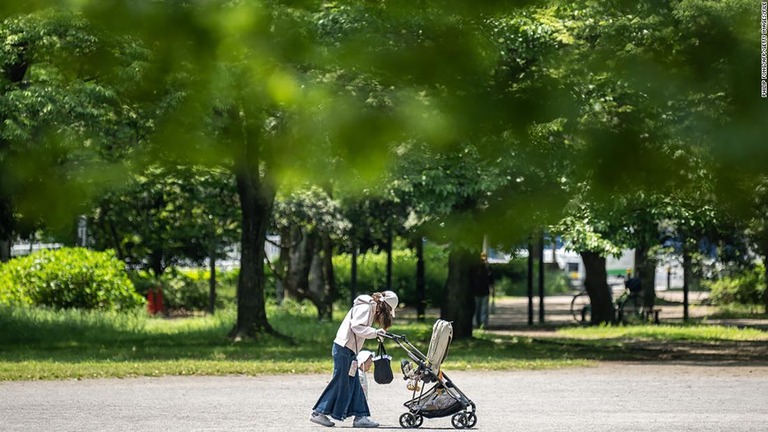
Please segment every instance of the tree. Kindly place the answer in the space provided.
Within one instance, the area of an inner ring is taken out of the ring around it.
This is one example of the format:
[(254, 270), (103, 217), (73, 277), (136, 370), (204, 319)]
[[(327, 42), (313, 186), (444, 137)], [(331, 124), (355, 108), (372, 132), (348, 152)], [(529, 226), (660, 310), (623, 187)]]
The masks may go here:
[(482, 211), (488, 204), (489, 196), (500, 184), (507, 181), (505, 177), (499, 175), (495, 164), (485, 164), (477, 149), (467, 144), (461, 154), (445, 153), (432, 153), (427, 147), (414, 145), (402, 158), (396, 181), (403, 190), (409, 190), (413, 197), (413, 217), (420, 220), (418, 231), (423, 232), (434, 241), (450, 245), (449, 265), (444, 302), (441, 306), (441, 317), (454, 323), (454, 335), (458, 338), (471, 337), (474, 302), (470, 281), (472, 268), (480, 255), (483, 235), (487, 229)]
[[(731, 69), (745, 62), (741, 48), (731, 51), (725, 48), (724, 40), (743, 47), (737, 24), (745, 17), (745, 2), (734, 1), (729, 9), (714, 8), (704, 2), (691, 1), (663, 5), (650, 2), (631, 4), (600, 4), (578, 3), (560, 10), (557, 17), (565, 23), (578, 14), (580, 19), (571, 34), (577, 35), (571, 51), (580, 61), (567, 57), (565, 62), (579, 108), (569, 128), (579, 144), (578, 166), (587, 167), (578, 178), (589, 184), (589, 224), (598, 223), (600, 233), (613, 244), (636, 248), (637, 268), (646, 292), (646, 308), (653, 305), (655, 262), (653, 252), (662, 241), (660, 227), (671, 223), (689, 235), (700, 235), (702, 230), (695, 227), (710, 226), (712, 214), (689, 207), (685, 203), (712, 205), (705, 193), (691, 200), (690, 192), (712, 190), (706, 186), (718, 181), (694, 173), (706, 172), (713, 166), (707, 161), (711, 155), (706, 144), (719, 134), (713, 131), (713, 125), (722, 125), (727, 118), (727, 106), (737, 101), (738, 93), (724, 92), (732, 81)], [(622, 207), (606, 205), (609, 200), (621, 203)]]
[[(677, 110), (691, 119), (687, 123), (707, 137), (708, 151), (717, 158), (735, 136), (747, 143), (744, 152), (751, 157), (763, 155), (756, 115), (767, 110), (748, 98), (747, 88), (734, 71), (756, 69), (754, 56), (745, 55), (752, 37), (735, 29), (746, 19), (747, 1), (732, 0), (733, 10), (696, 0), (673, 3), (556, 3), (520, 9), (499, 1), (470, 7), (439, 2), (228, 2), (195, 4), (160, 1), (139, 9), (127, 1), (77, 3), (87, 20), (109, 30), (113, 40), (124, 40), (151, 65), (103, 105), (135, 113), (144, 101), (159, 107), (169, 85), (178, 97), (156, 116), (138, 116), (153, 121), (149, 138), (115, 141), (143, 145), (149, 154), (177, 164), (221, 166), (233, 173), (242, 214), (242, 260), (238, 294), (238, 321), (231, 334), (236, 338), (254, 336), (261, 331), (271, 331), (264, 308), (263, 246), (277, 190), (299, 184), (359, 184), (360, 190), (379, 180), (395, 159), (403, 164), (392, 178), (414, 191), (415, 203), (409, 210), (430, 235), (455, 246), (443, 315), (456, 319), (457, 337), (471, 337), (463, 266), (489, 226), (505, 225), (501, 236), (512, 243), (558, 219), (570, 183), (575, 197), (587, 199), (587, 222), (614, 226), (612, 216), (632, 214), (628, 202), (655, 207), (680, 177), (683, 157), (690, 141), (681, 138)], [(636, 213), (633, 234), (638, 245), (658, 234), (659, 215)], [(716, 176), (717, 186), (740, 161), (756, 176), (764, 172), (757, 164), (741, 157), (724, 160)], [(97, 56), (93, 68), (103, 77), (117, 62), (103, 62), (110, 56)], [(715, 55), (693, 42), (690, 36), (714, 43)], [(615, 238), (624, 229), (592, 231)], [(17, 205), (0, 205), (0, 214), (10, 214)], [(117, 121), (119, 137), (132, 128)], [(108, 121), (98, 137), (112, 130)], [(673, 53), (685, 53), (682, 65)], [(714, 117), (719, 128), (705, 126)], [(719, 82), (729, 83), (725, 96)], [(606, 214), (607, 222), (594, 217)]]
[(613, 219), (608, 217), (612, 209), (598, 206), (592, 201), (581, 200), (576, 198), (570, 204), (567, 215), (563, 219), (552, 231), (564, 238), (567, 247), (578, 252), (581, 257), (585, 267), (585, 278), (584, 285), (590, 299), (592, 324), (613, 323), (615, 319), (611, 290), (607, 283), (606, 265), (606, 257), (610, 255), (618, 255), (622, 249), (610, 240), (607, 236), (616, 230), (606, 222)]
[[(355, 97), (346, 97), (338, 80), (327, 80), (327, 74), (334, 71), (325, 64), (324, 52), (309, 50), (309, 42), (318, 36), (312, 32), (313, 21), (310, 11), (277, 3), (246, 3), (198, 6), (156, 4), (139, 12), (120, 2), (106, 7), (89, 5), (88, 14), (100, 22), (107, 22), (117, 6), (127, 23), (152, 22), (151, 28), (139, 25), (131, 30), (153, 47), (153, 58), (159, 62), (158, 69), (168, 68), (168, 74), (175, 76), (185, 103), (162, 119), (152, 142), (153, 152), (163, 154), (167, 160), (184, 161), (188, 164), (215, 163), (230, 169), (236, 181), (242, 217), (241, 267), (238, 285), (238, 319), (230, 335), (236, 339), (251, 337), (262, 331), (271, 332), (264, 305), (263, 247), (277, 190), (285, 183), (290, 187), (306, 180), (327, 179), (329, 155), (344, 154), (343, 165), (333, 173), (339, 177), (346, 166), (359, 166), (377, 159), (354, 160), (353, 155), (366, 127), (385, 130), (387, 116), (367, 109)], [(176, 38), (168, 40), (156, 36), (161, 23), (173, 20)], [(390, 142), (386, 134), (374, 134), (379, 143)], [(199, 41), (196, 45), (187, 44), (187, 40)], [(116, 31), (125, 30), (125, 26), (117, 25)]]
[(768, 214), (768, 176), (761, 178), (755, 189), (754, 198), (754, 216), (751, 222), (751, 237), (755, 248), (761, 256), (763, 264), (766, 270), (765, 276), (766, 284), (763, 295), (765, 310), (768, 314), (768, 263), (768, 233), (768, 220), (765, 215)]
[(336, 300), (336, 293), (332, 262), (333, 245), (349, 228), (349, 222), (342, 216), (339, 203), (317, 187), (308, 187), (276, 200), (274, 221), (281, 238), (281, 256), (275, 272), (286, 295), (299, 300), (309, 299), (317, 308), (319, 319), (331, 320), (333, 302)]
[(143, 268), (150, 271), (158, 278), (170, 267), (182, 261), (201, 263), (210, 258), (209, 250), (212, 242), (220, 255), (223, 248), (233, 243), (239, 234), (236, 222), (239, 218), (233, 180), (225, 172), (181, 167), (174, 169), (154, 166), (147, 169), (142, 175), (138, 175), (126, 185), (100, 199), (93, 216), (92, 230), (94, 239), (93, 246), (99, 249), (114, 249), (118, 257), (134, 268)]
[(126, 178), (126, 166), (121, 162), (146, 135), (157, 112), (139, 103), (129, 103), (128, 94), (142, 78), (147, 65), (147, 52), (132, 37), (120, 37), (104, 31), (79, 14), (55, 9), (36, 11), (32, 8), (19, 7), (33, 10), (6, 17), (0, 25), (0, 38), (4, 41), (0, 56), (3, 69), (0, 87), (3, 96), (0, 100), (0, 196), (2, 219), (0, 223), (0, 256), (6, 256), (7, 248), (14, 235), (42, 229), (55, 233), (58, 238), (72, 238), (68, 231), (74, 232), (77, 215), (87, 213), (92, 198)]

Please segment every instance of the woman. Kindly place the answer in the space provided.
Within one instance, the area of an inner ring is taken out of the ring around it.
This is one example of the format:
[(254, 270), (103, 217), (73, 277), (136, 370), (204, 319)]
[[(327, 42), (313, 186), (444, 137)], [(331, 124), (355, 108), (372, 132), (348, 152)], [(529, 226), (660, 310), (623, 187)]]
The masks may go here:
[[(365, 340), (384, 335), (392, 323), (398, 303), (398, 296), (390, 290), (385, 292), (358, 296), (340, 326), (332, 347), (334, 366), (332, 379), (313, 408), (310, 421), (325, 426), (335, 426), (328, 416), (340, 421), (354, 415), (353, 427), (379, 427), (378, 423), (369, 420), (370, 412), (358, 375), (357, 355), (363, 347)], [(371, 327), (375, 323), (379, 328)]]

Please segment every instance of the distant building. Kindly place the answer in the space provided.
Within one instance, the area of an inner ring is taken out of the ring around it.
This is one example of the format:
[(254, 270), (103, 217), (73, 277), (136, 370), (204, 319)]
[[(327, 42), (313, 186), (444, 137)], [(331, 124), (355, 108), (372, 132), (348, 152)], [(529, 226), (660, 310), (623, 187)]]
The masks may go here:
[(58, 249), (64, 247), (64, 245), (59, 243), (43, 243), (20, 241), (21, 242), (14, 243), (11, 248), (11, 257), (15, 257), (28, 255), (34, 252), (42, 250), (54, 249)]

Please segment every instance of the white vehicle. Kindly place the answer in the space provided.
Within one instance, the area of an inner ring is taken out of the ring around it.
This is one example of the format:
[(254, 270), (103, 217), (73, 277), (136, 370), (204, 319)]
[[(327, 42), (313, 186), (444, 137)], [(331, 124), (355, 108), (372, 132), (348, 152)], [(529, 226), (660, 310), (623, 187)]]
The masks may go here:
[[(634, 265), (635, 257), (635, 249), (624, 249), (620, 257), (606, 257), (607, 283), (612, 286), (622, 286), (628, 274), (635, 275)], [(673, 257), (666, 257), (656, 266), (655, 283), (656, 292), (673, 288), (683, 288), (683, 274), (682, 267), (678, 260)], [(583, 286), (585, 275), (584, 265), (579, 254), (562, 249), (555, 250), (557, 265), (565, 271), (572, 286), (577, 287)], [(545, 252), (545, 262), (553, 262), (551, 258), (547, 261), (547, 256)]]
[[(585, 269), (581, 257), (578, 253), (562, 247), (555, 249), (545, 247), (543, 256), (546, 263), (556, 262), (559, 268), (564, 271), (572, 287), (577, 288), (583, 287), (585, 276)], [(634, 262), (635, 258), (635, 249), (625, 249), (619, 257), (610, 256), (606, 258), (607, 283), (611, 286), (622, 288), (628, 274), (635, 274)], [(666, 257), (660, 260), (656, 270), (655, 281), (657, 291), (673, 288), (683, 288), (683, 273), (681, 263), (674, 257)], [(489, 263), (502, 263), (507, 262), (511, 259), (510, 255), (501, 253), (489, 248)], [(525, 249), (517, 250), (515, 255), (521, 257), (527, 257), (529, 252)]]

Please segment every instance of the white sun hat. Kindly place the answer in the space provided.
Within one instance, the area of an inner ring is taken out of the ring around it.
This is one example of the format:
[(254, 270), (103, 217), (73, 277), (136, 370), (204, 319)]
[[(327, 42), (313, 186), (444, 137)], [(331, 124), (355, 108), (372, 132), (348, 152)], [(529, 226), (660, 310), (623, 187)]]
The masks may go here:
[(385, 291), (381, 294), (383, 294), (383, 299), (391, 308), (392, 312), (392, 316), (394, 317), (399, 302), (398, 297), (393, 291)]
[(357, 360), (359, 365), (361, 365), (374, 356), (374, 352), (366, 350), (361, 350), (357, 355)]

